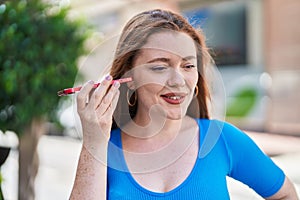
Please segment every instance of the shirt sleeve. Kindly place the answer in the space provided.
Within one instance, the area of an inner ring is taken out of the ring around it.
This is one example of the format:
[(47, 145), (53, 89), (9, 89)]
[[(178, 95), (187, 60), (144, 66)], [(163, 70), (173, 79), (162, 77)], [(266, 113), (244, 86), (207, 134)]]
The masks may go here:
[(285, 174), (254, 142), (250, 137), (240, 130), (231, 124), (225, 123), (223, 127), (223, 136), (228, 149), (228, 153), (230, 160), (230, 169), (229, 176), (244, 183), (254, 190), (260, 195), (265, 198), (271, 196), (277, 192), (282, 186), (285, 178)]

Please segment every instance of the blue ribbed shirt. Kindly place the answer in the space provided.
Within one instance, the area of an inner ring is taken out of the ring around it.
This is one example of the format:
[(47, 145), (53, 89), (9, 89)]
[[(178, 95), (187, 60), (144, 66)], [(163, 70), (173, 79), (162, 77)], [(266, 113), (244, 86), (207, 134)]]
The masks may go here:
[(281, 187), (285, 178), (283, 171), (263, 152), (257, 146), (245, 133), (231, 124), (217, 120), (197, 119), (199, 127), (200, 140), (197, 159), (189, 176), (178, 186), (172, 190), (164, 193), (160, 193), (147, 190), (138, 184), (128, 170), (122, 150), (120, 129), (112, 130), (108, 153), (108, 174), (107, 199), (112, 200), (192, 200), (223, 200), (230, 199), (227, 187), (226, 177), (228, 176), (240, 181), (247, 185), (263, 197), (267, 197), (276, 193)]

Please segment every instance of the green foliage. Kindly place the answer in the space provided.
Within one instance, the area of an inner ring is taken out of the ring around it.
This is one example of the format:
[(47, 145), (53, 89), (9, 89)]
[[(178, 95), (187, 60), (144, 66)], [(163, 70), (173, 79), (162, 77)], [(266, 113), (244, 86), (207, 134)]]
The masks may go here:
[(70, 8), (61, 8), (53, 9), (53, 6), (47, 5), (40, 0), (7, 1), (0, 6), (0, 129), (4, 130), (9, 129), (15, 131), (20, 134), (26, 125), (30, 123), (33, 118), (46, 117), (50, 120), (55, 120), (55, 110), (60, 99), (56, 95), (57, 91), (63, 88), (72, 86), (77, 72), (77, 59), (86, 52), (84, 48), (84, 43), (88, 36), (90, 28), (81, 20), (69, 20), (67, 16)]
[(237, 92), (237, 94), (233, 97), (233, 101), (227, 106), (226, 116), (231, 117), (243, 117), (247, 116), (255, 104), (255, 103), (257, 100), (257, 93), (255, 89), (253, 88), (245, 88)]

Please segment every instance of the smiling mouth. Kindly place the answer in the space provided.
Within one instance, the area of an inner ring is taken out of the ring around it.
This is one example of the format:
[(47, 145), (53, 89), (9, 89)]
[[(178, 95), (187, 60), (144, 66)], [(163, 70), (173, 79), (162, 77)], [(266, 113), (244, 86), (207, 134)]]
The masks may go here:
[(179, 104), (183, 102), (185, 98), (186, 95), (182, 94), (169, 93), (167, 94), (161, 95), (161, 96), (167, 103), (172, 104)]

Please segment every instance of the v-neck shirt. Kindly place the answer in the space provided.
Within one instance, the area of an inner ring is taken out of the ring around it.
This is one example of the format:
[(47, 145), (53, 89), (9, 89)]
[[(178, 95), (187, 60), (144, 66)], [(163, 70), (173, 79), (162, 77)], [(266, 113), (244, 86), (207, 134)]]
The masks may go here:
[(123, 153), (121, 135), (121, 129), (112, 130), (108, 151), (107, 199), (112, 200), (176, 200), (180, 199), (185, 200), (190, 200), (194, 199), (201, 200), (213, 200), (220, 199), (225, 200), (231, 198), (228, 192), (226, 176), (228, 176), (240, 181), (247, 185), (263, 197), (269, 197), (276, 193), (282, 186), (285, 178), (283, 171), (257, 146), (249, 136), (239, 129), (231, 124), (218, 120), (200, 119), (196, 119), (199, 129), (200, 139), (199, 143), (198, 156), (192, 170), (186, 179), (178, 186), (167, 192), (155, 192), (142, 187), (134, 178), (129, 170)]

